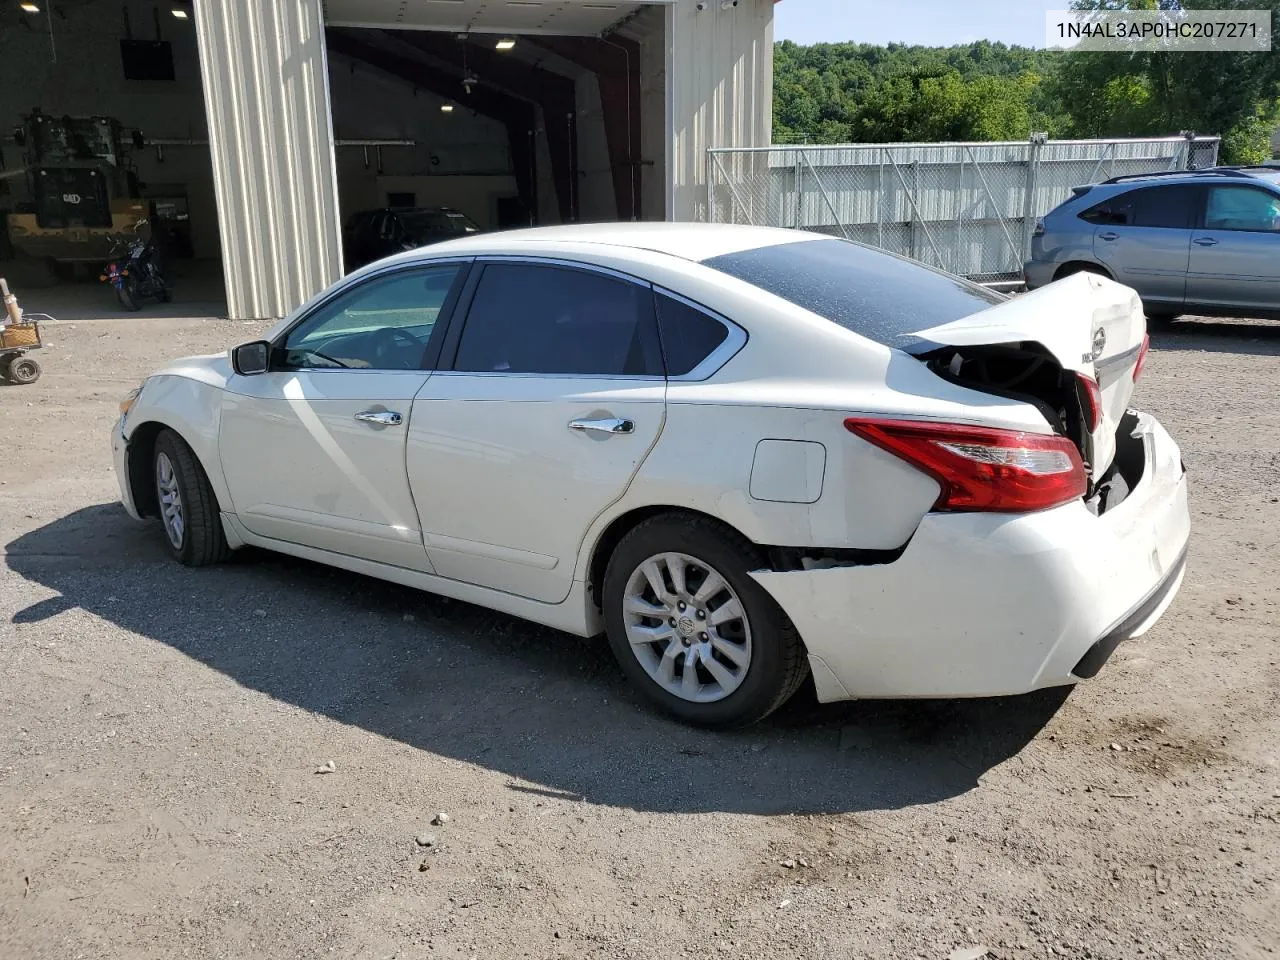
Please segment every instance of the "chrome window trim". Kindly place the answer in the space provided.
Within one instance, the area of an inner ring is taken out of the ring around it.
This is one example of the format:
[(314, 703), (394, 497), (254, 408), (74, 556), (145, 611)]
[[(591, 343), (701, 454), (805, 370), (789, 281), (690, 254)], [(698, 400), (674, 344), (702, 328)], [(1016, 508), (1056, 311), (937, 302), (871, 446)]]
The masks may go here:
[[(726, 328), (728, 333), (724, 341), (711, 352), (696, 366), (686, 374), (666, 377), (671, 382), (699, 382), (707, 380), (725, 366), (748, 342), (749, 336), (746, 330), (731, 320), (701, 304), (665, 287), (653, 285), (654, 293), (676, 300), (718, 322)], [(659, 319), (659, 335), (661, 335), (661, 323)]]

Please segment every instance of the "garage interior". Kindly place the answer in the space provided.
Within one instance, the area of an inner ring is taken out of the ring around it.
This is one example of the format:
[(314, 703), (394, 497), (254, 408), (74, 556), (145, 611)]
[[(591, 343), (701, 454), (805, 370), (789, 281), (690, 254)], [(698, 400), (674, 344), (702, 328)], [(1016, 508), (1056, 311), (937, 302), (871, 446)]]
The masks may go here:
[[(541, 2), (326, 0), (325, 42), (340, 221), (347, 225), (358, 212), (393, 207), (448, 207), (463, 214), (482, 229), (600, 220), (664, 218), (664, 15), (662, 6), (619, 3)], [(0, 213), (34, 212), (37, 205), (28, 173), (29, 150), (14, 133), (35, 110), (57, 119), (108, 118), (119, 123), (120, 155), (108, 159), (127, 171), (128, 191), (146, 208), (175, 288), (172, 304), (146, 303), (148, 314), (226, 316), (216, 192), (192, 4), (185, 0), (157, 4), (128, 0), (36, 0), (0, 8)], [(47, 222), (67, 239), (54, 265), (45, 248), (27, 251), (22, 242), (0, 241), (0, 271), (20, 290), (25, 308), (70, 318), (119, 314), (112, 292), (97, 279), (108, 246), (83, 202), (80, 209), (62, 203)], [(84, 155), (84, 165), (107, 162)]]

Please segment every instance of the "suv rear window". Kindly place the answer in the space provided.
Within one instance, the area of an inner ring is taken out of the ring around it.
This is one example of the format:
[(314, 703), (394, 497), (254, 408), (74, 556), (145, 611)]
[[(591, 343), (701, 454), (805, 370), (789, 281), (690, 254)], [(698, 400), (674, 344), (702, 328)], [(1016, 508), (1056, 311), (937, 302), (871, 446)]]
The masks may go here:
[(1005, 301), (1006, 297), (978, 285), (904, 258), (840, 239), (789, 242), (720, 256), (703, 261), (705, 265), (747, 282), (881, 344), (902, 347), (916, 341), (915, 332), (968, 316)]

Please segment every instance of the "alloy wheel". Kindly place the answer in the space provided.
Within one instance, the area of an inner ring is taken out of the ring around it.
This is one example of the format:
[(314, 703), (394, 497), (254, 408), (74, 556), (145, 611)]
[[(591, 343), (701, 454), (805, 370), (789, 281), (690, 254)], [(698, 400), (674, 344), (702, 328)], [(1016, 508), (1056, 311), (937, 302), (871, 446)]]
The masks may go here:
[(171, 461), (166, 453), (160, 452), (156, 458), (156, 485), (162, 519), (165, 531), (173, 547), (178, 550), (182, 550), (185, 531), (185, 518), (181, 493), (177, 474)]
[(661, 553), (646, 559), (633, 571), (623, 596), (623, 619), (631, 651), (653, 681), (670, 694), (690, 702), (711, 703), (725, 699), (741, 685), (751, 665), (752, 643), (750, 626), (742, 602), (727, 580), (706, 562), (682, 553)]

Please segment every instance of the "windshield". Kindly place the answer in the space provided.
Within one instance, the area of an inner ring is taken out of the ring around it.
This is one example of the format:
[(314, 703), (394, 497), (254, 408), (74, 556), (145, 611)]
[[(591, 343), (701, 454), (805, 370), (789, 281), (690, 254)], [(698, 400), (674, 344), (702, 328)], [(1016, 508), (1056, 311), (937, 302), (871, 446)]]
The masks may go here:
[(419, 236), (430, 234), (460, 234), (478, 232), (478, 226), (463, 214), (455, 211), (411, 211), (397, 214), (406, 235)]
[(968, 316), (1006, 300), (1005, 296), (978, 285), (911, 260), (840, 239), (813, 240), (805, 240), (742, 251), (705, 260), (704, 265), (736, 277), (881, 344), (906, 349), (924, 343), (915, 332)]

